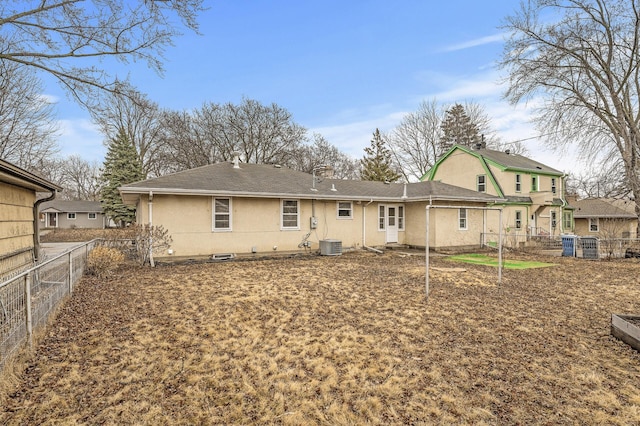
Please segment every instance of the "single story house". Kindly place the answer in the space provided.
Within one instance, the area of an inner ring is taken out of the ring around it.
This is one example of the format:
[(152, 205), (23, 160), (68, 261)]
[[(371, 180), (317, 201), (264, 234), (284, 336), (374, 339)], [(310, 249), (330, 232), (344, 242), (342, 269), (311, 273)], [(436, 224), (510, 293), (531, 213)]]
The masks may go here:
[(575, 234), (581, 236), (593, 236), (606, 239), (617, 238), (638, 238), (637, 234), (638, 224), (638, 217), (634, 211), (635, 205), (632, 201), (616, 200), (612, 200), (601, 198), (587, 198), (578, 200), (573, 198), (569, 201), (574, 210)]
[(162, 225), (173, 238), (172, 248), (163, 255), (186, 256), (208, 256), (220, 254), (265, 253), (317, 249), (322, 241), (337, 240), (344, 247), (360, 248), (398, 244), (425, 246), (427, 205), (453, 206), (453, 209), (434, 209), (430, 216), (430, 246), (435, 248), (479, 245), (486, 212), (467, 207), (483, 207), (501, 201), (498, 197), (437, 182), (424, 182), (404, 184), (333, 179), (296, 171), (276, 165), (241, 164), (237, 161), (209, 165), (119, 187), (124, 203), (136, 206), (136, 223), (141, 224)]
[(61, 228), (65, 229), (72, 228), (91, 228), (104, 229), (107, 224), (106, 216), (103, 214), (101, 203), (97, 201), (71, 200), (53, 200), (45, 202), (40, 205), (39, 216), (39, 225), (41, 229), (46, 228)]
[(37, 193), (46, 193), (45, 199), (53, 199), (61, 187), (29, 172), (4, 160), (0, 160), (0, 277), (5, 276), (10, 273), (30, 264), (39, 257), (39, 243), (37, 231), (37, 210), (41, 200), (38, 200)]

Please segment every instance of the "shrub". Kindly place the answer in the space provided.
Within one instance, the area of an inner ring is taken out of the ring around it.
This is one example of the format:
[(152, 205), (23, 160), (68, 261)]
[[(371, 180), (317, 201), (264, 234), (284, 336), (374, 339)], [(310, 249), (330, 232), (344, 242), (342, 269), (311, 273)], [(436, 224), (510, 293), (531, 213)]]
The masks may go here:
[(87, 268), (88, 272), (102, 279), (112, 274), (124, 261), (124, 254), (120, 251), (112, 247), (98, 246), (93, 249), (88, 255)]
[(162, 252), (169, 248), (172, 242), (172, 237), (168, 234), (168, 230), (164, 229), (162, 225), (155, 226), (143, 225), (134, 225), (129, 228), (133, 234), (133, 239), (135, 243), (135, 254), (134, 256), (140, 265), (143, 265), (150, 262), (152, 253), (154, 254)]

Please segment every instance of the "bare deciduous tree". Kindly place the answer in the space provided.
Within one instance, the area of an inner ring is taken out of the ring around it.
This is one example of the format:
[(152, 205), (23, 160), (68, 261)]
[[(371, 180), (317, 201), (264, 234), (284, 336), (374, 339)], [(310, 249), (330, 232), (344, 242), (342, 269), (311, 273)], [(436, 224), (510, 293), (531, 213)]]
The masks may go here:
[(158, 176), (164, 168), (159, 153), (160, 146), (161, 121), (160, 123), (161, 112), (158, 105), (136, 89), (123, 82), (118, 82), (115, 92), (110, 92), (101, 97), (102, 101), (93, 106), (90, 110), (94, 122), (98, 125), (106, 140), (110, 142), (117, 134), (123, 128), (134, 145), (142, 163), (144, 177)]
[(541, 94), (546, 96), (544, 104), (536, 118), (539, 126), (555, 135), (548, 142), (557, 147), (578, 141), (583, 156), (592, 160), (605, 159), (620, 162), (626, 182), (636, 201), (636, 212), (640, 217), (640, 115), (638, 99), (640, 91), (640, 15), (637, 2), (624, 0), (532, 0), (521, 4), (521, 9), (512, 16), (507, 17), (505, 27), (512, 34), (506, 44), (501, 66), (509, 71), (509, 86), (505, 97), (515, 104)]
[(0, 157), (33, 172), (39, 172), (43, 163), (57, 153), (58, 149), (55, 139), (57, 129), (54, 123), (52, 106), (42, 95), (41, 82), (26, 69), (21, 67), (16, 64), (0, 61)]
[(61, 165), (64, 172), (64, 179), (60, 183), (65, 189), (68, 198), (75, 200), (83, 200), (98, 201), (100, 198), (100, 192), (101, 188), (100, 181), (100, 169), (101, 165), (96, 161), (92, 162), (82, 159), (79, 155), (72, 155), (63, 160)]
[(285, 109), (275, 104), (266, 106), (254, 100), (244, 99), (239, 105), (228, 103), (223, 105), (211, 103), (204, 104), (202, 108), (193, 112), (165, 112), (162, 119), (162, 129), (161, 143), (162, 155), (168, 168), (172, 171), (182, 170), (222, 161), (231, 161), (235, 152), (240, 153), (244, 162), (262, 164), (279, 164), (293, 167), (295, 163), (295, 154), (306, 138), (306, 129), (294, 122), (291, 114)]
[(312, 138), (313, 142), (301, 146), (294, 155), (292, 167), (297, 170), (308, 173), (312, 173), (314, 169), (319, 166), (329, 166), (333, 171), (333, 177), (340, 179), (359, 179), (359, 161), (352, 158), (342, 152), (336, 147), (330, 143), (321, 134), (314, 134)]
[[(441, 104), (435, 99), (428, 102), (423, 101), (415, 112), (411, 112), (404, 116), (400, 124), (386, 136), (395, 161), (400, 165), (404, 179), (408, 181), (418, 181), (452, 145), (443, 143), (444, 134), (443, 125), (447, 110), (451, 109), (454, 105), (448, 107)], [(487, 146), (494, 149), (502, 149), (507, 146), (515, 153), (521, 153), (525, 151), (521, 145), (517, 144), (502, 145), (492, 127), (490, 118), (482, 106), (476, 103), (468, 102), (463, 105), (458, 104), (464, 111), (466, 118), (480, 137), (484, 136)]]
[(213, 145), (210, 141), (203, 139), (199, 128), (193, 116), (189, 112), (163, 111), (161, 118), (161, 132), (159, 136), (160, 148), (159, 155), (163, 173), (169, 173), (193, 168), (221, 161), (220, 157), (214, 151)]
[(406, 181), (417, 181), (431, 168), (442, 153), (439, 148), (439, 144), (442, 134), (441, 123), (444, 112), (435, 99), (428, 103), (424, 101), (420, 104), (417, 111), (409, 113), (404, 116), (400, 124), (387, 135), (390, 150), (399, 166)]
[(18, 2), (2, 2), (0, 23), (0, 61), (20, 64), (52, 75), (79, 100), (86, 99), (86, 89), (114, 90), (115, 86), (111, 77), (92, 61), (97, 58), (114, 58), (122, 62), (142, 60), (158, 72), (162, 72), (162, 56), (164, 48), (179, 34), (179, 22), (185, 27), (197, 31), (198, 27), (196, 16), (202, 9), (202, 0), (137, 0), (133, 1), (111, 0), (27, 0)]
[(583, 198), (625, 198), (629, 196), (630, 192), (628, 187), (625, 183), (624, 170), (620, 164), (614, 164), (613, 166), (603, 170), (597, 171), (592, 171), (576, 175), (572, 175), (567, 178), (567, 191)]

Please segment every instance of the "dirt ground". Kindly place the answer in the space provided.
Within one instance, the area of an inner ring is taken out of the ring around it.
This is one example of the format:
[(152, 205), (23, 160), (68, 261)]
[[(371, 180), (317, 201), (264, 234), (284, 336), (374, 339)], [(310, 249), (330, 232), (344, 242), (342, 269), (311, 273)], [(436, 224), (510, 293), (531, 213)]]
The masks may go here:
[(640, 424), (640, 354), (610, 335), (610, 314), (640, 314), (640, 264), (639, 260), (597, 261), (506, 254), (511, 257), (556, 262), (557, 267), (504, 271), (502, 286), (496, 286), (496, 268), (455, 263), (438, 256), (431, 259), (431, 297), (425, 298), (424, 256), (393, 251), (381, 255), (359, 252), (333, 257), (309, 257), (164, 266), (153, 269), (128, 266), (106, 281), (86, 276), (36, 347), (30, 359), (0, 399), (0, 424), (321, 424), (332, 425), (375, 424)]

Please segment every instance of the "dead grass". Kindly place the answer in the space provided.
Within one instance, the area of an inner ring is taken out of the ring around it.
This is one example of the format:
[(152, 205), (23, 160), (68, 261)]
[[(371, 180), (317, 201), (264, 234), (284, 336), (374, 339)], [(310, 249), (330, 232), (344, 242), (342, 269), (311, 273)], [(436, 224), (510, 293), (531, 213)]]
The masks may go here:
[(496, 268), (468, 264), (463, 271), (443, 259), (432, 259), (430, 300), (424, 298), (424, 257), (351, 253), (342, 256), (235, 262), (136, 269), (107, 281), (85, 278), (36, 349), (20, 380), (1, 401), (0, 424), (341, 424), (640, 424), (640, 354), (610, 335), (610, 313), (639, 313), (638, 261), (596, 262), (574, 259), (553, 259), (559, 267), (525, 270), (504, 270), (503, 285), (496, 288)]
[(98, 229), (80, 228), (66, 229), (58, 228), (60, 229), (47, 230), (41, 231), (40, 241), (45, 243), (52, 242), (84, 242), (99, 238), (111, 240), (112, 239), (123, 238), (127, 239), (132, 238), (132, 234), (130, 228), (118, 228)]

